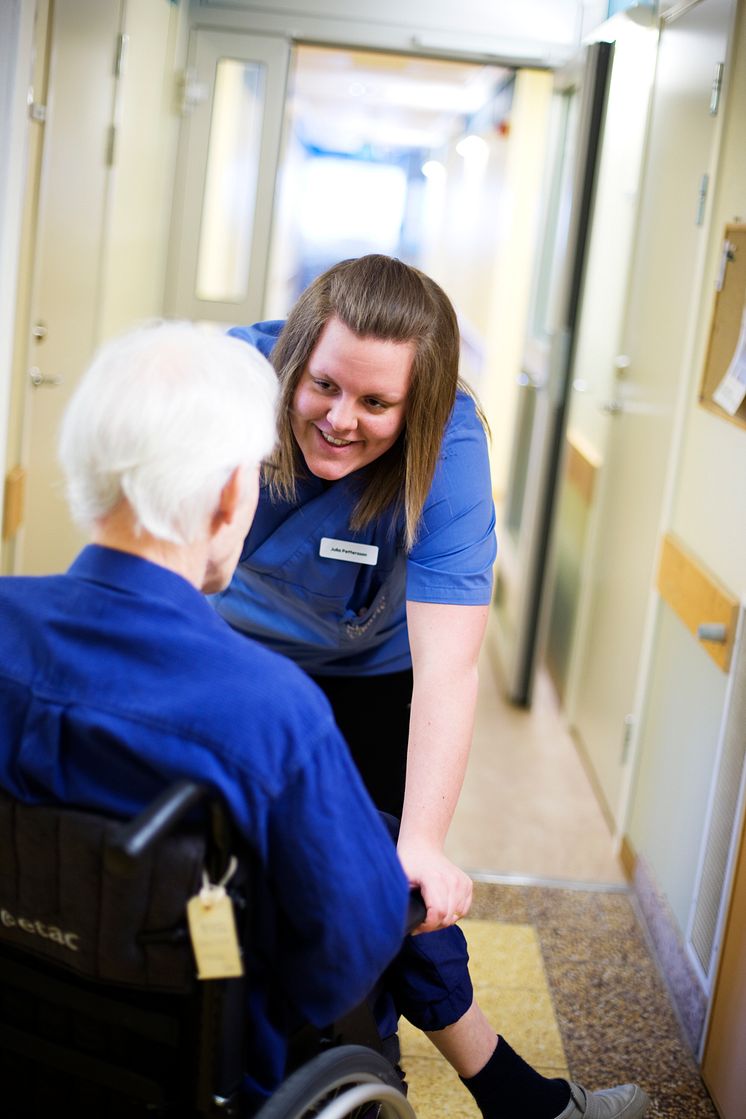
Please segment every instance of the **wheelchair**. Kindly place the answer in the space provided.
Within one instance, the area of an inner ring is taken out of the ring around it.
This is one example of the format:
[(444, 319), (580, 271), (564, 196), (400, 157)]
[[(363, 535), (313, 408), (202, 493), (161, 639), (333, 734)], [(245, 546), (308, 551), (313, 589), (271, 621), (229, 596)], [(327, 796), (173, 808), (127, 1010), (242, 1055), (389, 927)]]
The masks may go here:
[[(41, 1119), (61, 1108), (82, 1119), (246, 1119), (241, 1089), (247, 1040), (247, 977), (198, 980), (185, 914), (186, 900), (199, 892), (206, 874), (212, 884), (232, 874), (225, 888), (232, 901), (239, 943), (249, 946), (253, 872), (251, 854), (242, 849), (222, 801), (202, 785), (179, 780), (129, 823), (64, 806), (28, 806), (0, 791), (0, 1113), (7, 1119)], [(304, 1042), (302, 1061), (252, 1119), (416, 1119), (398, 1070), (384, 1054), (367, 1005), (314, 1036), (313, 1056)], [(413, 895), (407, 927), (414, 928), (423, 918), (422, 899)]]

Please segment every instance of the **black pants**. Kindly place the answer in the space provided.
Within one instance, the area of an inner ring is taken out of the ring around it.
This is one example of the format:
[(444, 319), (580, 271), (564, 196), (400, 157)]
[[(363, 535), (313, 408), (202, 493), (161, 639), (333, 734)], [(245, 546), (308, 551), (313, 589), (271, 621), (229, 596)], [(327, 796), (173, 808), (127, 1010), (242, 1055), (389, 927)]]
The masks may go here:
[[(401, 673), (364, 677), (313, 677), (329, 699), (339, 726), (376, 807), (399, 820), (401, 816), (406, 772), (406, 761), (413, 676), (410, 670)], [(427, 1031), (439, 1030), (457, 1021), (471, 1006), (473, 991), (468, 969), (468, 952), (463, 932), (455, 925), (423, 936), (407, 937), (401, 952), (387, 970), (375, 997), (375, 1014), (382, 1037), (388, 1037), (396, 1031), (398, 1015), (404, 1015), (414, 1026)]]
[(374, 676), (345, 677), (335, 676), (318, 676), (312, 677), (329, 698), (338, 725), (349, 746), (352, 756), (373, 801), (378, 809), (401, 819), (406, 771), (406, 762), (413, 677), (411, 669), (397, 673)]

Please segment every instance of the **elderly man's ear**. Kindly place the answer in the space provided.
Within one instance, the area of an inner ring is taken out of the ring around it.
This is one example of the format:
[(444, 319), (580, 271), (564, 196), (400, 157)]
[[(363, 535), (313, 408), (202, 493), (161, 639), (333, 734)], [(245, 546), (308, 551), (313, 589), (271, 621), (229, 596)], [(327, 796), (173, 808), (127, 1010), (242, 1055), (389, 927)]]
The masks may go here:
[(215, 535), (223, 526), (232, 524), (240, 509), (243, 485), (242, 481), (243, 471), (241, 467), (235, 467), (220, 492), (218, 503), (212, 515), (211, 522), (211, 535)]
[(213, 593), (224, 588), (229, 583), (239, 560), (244, 540), (252, 523), (259, 496), (259, 471), (258, 467), (238, 467), (233, 470), (221, 490), (218, 503), (210, 519), (207, 563), (202, 588), (205, 593)]

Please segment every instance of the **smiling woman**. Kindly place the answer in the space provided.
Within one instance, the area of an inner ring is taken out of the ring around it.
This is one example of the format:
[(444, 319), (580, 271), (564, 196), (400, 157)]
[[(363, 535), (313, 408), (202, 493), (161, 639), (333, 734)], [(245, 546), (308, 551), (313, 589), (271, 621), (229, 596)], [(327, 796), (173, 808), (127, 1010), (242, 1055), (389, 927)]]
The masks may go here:
[(360, 338), (335, 316), (327, 322), (296, 389), (292, 407), (291, 429), (309, 471), (316, 477), (333, 481), (365, 466), (381, 456), (393, 446), (404, 427), (408, 392), (415, 349), (413, 343), (374, 338)]
[[(398, 406), (404, 388), (406, 428), (399, 453), (393, 452), (396, 440), (340, 478), (367, 464), (371, 468), (359, 477), (348, 526), (354, 531), (367, 530), (377, 519), (404, 514), (403, 541), (408, 550), (414, 545), (442, 446), (443, 435), (456, 403), (460, 349), (459, 331), (454, 308), (442, 289), (423, 273), (391, 257), (374, 254), (339, 263), (317, 278), (296, 302), (285, 324), (279, 321), (233, 332), (269, 354), (282, 382), (276, 471), (270, 481), (272, 498), (295, 501), (298, 480), (314, 473), (302, 452), (293, 424), (299, 386), (316, 371), (323, 375), (318, 380), (331, 384), (349, 359), (355, 378), (344, 384), (345, 394), (365, 403), (369, 416), (376, 416), (377, 404)], [(485, 456), (486, 492), (482, 495), (492, 510), (488, 464)], [(336, 438), (340, 433), (328, 419), (322, 428)], [(321, 396), (328, 390), (333, 405), (336, 391), (316, 386)], [(475, 414), (474, 422), (483, 440), (483, 429)], [(402, 374), (409, 369), (406, 389)], [(336, 348), (344, 342), (344, 353)]]

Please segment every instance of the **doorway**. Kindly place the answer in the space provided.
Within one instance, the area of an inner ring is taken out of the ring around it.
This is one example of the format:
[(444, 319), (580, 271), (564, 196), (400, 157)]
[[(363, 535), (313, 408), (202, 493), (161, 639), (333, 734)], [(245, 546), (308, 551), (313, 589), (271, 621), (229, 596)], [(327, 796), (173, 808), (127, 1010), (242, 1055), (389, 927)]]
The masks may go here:
[(394, 255), (424, 270), (436, 259), (445, 234), (449, 152), (460, 147), (462, 168), (470, 167), (476, 193), (477, 210), (486, 209), (496, 189), (502, 152), (491, 140), (507, 133), (515, 73), (503, 67), (379, 52), (300, 45), (293, 50), (285, 112), (284, 138), (277, 179), (270, 270), (264, 313), (280, 318), (314, 277), (340, 259), (376, 252)]
[(480, 400), (490, 425), (493, 492), (499, 505), (505, 491), (518, 390), (517, 379), (527, 320), (532, 264), (538, 237), (539, 202), (543, 186), (551, 108), (552, 75), (550, 71), (387, 52), (298, 44), (291, 55), (264, 314), (268, 318), (283, 318), (303, 287), (334, 261), (372, 251), (393, 254), (427, 273), (443, 287), (457, 310), (462, 341), (461, 374)]

